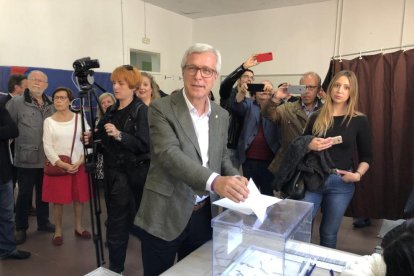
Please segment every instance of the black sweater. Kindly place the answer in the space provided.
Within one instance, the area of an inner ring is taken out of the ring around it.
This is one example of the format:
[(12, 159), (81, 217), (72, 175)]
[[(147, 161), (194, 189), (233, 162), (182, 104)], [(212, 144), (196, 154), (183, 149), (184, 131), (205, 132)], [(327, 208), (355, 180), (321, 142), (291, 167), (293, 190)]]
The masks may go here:
[[(344, 116), (335, 116), (333, 126), (327, 132), (324, 138), (329, 137), (342, 136), (343, 143), (335, 145), (328, 149), (329, 154), (337, 169), (348, 170), (353, 168), (353, 152), (356, 145), (358, 154), (359, 162), (367, 162), (368, 164), (372, 162), (372, 153), (370, 131), (367, 117), (364, 115), (352, 117), (352, 119), (348, 126), (348, 118), (342, 123)], [(304, 135), (312, 135), (312, 129), (315, 121), (318, 114), (313, 113), (310, 118), (304, 132)]]
[(11, 169), (11, 163), (9, 153), (8, 144), (10, 139), (16, 138), (18, 135), (18, 130), (17, 126), (13, 121), (10, 116), (8, 112), (3, 105), (0, 105), (0, 184), (4, 184), (8, 182), (12, 178)]

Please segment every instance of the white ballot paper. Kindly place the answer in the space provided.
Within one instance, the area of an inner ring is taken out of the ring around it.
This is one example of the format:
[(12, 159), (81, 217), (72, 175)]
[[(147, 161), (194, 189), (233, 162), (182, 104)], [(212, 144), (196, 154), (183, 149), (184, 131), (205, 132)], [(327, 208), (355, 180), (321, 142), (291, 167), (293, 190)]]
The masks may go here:
[(262, 195), (256, 186), (252, 179), (250, 179), (247, 186), (250, 192), (248, 198), (243, 202), (236, 203), (229, 199), (225, 198), (218, 200), (212, 203), (214, 204), (248, 215), (252, 214), (254, 212), (258, 218), (263, 224), (264, 219), (265, 221), (267, 207), (268, 207), (282, 200), (276, 197), (272, 196)]

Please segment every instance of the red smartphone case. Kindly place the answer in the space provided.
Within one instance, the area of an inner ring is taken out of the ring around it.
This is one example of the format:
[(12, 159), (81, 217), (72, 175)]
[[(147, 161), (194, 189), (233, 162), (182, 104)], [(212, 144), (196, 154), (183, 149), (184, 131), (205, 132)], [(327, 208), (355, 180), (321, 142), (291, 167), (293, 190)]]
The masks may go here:
[(267, 52), (269, 53), (262, 53), (257, 55), (256, 58), (257, 62), (262, 62), (269, 61), (273, 60), (272, 52)]

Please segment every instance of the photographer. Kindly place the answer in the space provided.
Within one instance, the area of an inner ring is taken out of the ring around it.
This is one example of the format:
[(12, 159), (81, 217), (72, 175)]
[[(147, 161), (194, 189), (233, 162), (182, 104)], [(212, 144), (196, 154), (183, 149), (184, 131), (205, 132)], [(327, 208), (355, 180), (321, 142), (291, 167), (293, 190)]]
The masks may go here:
[[(141, 81), (141, 75), (138, 69), (129, 65), (125, 65), (116, 68), (112, 73), (111, 77), (115, 97), (117, 102), (109, 108), (97, 126), (96, 138), (101, 140), (103, 148), (105, 181), (108, 194), (108, 201), (107, 240), (109, 252), (109, 269), (118, 273), (123, 272), (129, 235), (133, 220), (140, 204), (144, 185), (149, 165), (149, 132), (147, 116), (148, 107), (136, 96), (135, 92)], [(89, 138), (85, 136), (85, 142), (89, 142)]]
[[(244, 89), (240, 89), (236, 95), (232, 108), (235, 115), (239, 116), (243, 119), (243, 123), (238, 143), (238, 154), (243, 170), (243, 174), (247, 179), (252, 178), (255, 183), (262, 194), (273, 196), (273, 191), (271, 184), (273, 177), (272, 173), (267, 169), (275, 154), (278, 150), (280, 146), (280, 135), (279, 126), (261, 115), (261, 107), (269, 100), (271, 92), (273, 88), (270, 81), (263, 81), (262, 86), (257, 88), (258, 92), (251, 86), (243, 84)], [(246, 97), (246, 88), (248, 89), (251, 95), (251, 99)]]
[(249, 57), (243, 64), (238, 67), (224, 79), (220, 86), (219, 94), (220, 96), (220, 106), (228, 111), (230, 115), (227, 146), (233, 166), (239, 170), (241, 163), (237, 154), (237, 147), (240, 134), (243, 123), (243, 119), (239, 116), (233, 113), (232, 106), (237, 93), (241, 91), (248, 97), (246, 85), (254, 81), (254, 72), (250, 68), (259, 64), (256, 59), (257, 53)]

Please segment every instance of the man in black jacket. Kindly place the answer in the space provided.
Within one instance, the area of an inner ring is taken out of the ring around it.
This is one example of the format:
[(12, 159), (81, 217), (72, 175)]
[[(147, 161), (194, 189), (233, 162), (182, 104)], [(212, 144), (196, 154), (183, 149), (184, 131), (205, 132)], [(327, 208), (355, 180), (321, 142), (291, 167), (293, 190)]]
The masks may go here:
[(26, 259), (30, 257), (30, 253), (25, 251), (17, 250), (14, 234), (13, 205), (14, 205), (13, 194), (13, 189), (11, 167), (11, 157), (8, 146), (9, 140), (18, 136), (18, 129), (16, 125), (11, 119), (9, 114), (2, 104), (0, 107), (0, 260), (9, 259)]
[(5, 105), (9, 100), (16, 96), (21, 95), (22, 95), (25, 90), (26, 90), (28, 86), (27, 82), (27, 78), (25, 75), (17, 74), (13, 74), (9, 76), (8, 85), (8, 89), (9, 93), (5, 96), (0, 99), (0, 103), (1, 105)]
[[(227, 110), (230, 114), (230, 118), (228, 134), (228, 143), (227, 145), (232, 163), (235, 168), (239, 169), (241, 164), (240, 164), (237, 151), (238, 142), (243, 124), (243, 118), (232, 113), (232, 105), (238, 92), (243, 91), (247, 96), (247, 84), (254, 82), (254, 72), (248, 68), (259, 64), (256, 59), (256, 55), (252, 55), (241, 65), (224, 79), (220, 86), (219, 94), (220, 96), (220, 106)], [(232, 86), (236, 83), (235, 87)]]

